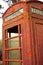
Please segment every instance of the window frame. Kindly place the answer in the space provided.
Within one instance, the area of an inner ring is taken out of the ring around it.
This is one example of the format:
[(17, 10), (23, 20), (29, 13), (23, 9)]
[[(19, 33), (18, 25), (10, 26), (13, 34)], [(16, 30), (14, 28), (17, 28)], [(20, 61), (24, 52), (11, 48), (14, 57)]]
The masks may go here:
[[(20, 33), (21, 29), (20, 27), (21, 25), (22, 24), (18, 25), (18, 35), (13, 37), (10, 37), (8, 38), (8, 30), (6, 30), (7, 32), (5, 32), (5, 37), (4, 41), (6, 41), (5, 44), (5, 50), (4, 48), (5, 53), (5, 57), (7, 53), (7, 58), (5, 58), (5, 61), (8, 62), (20, 62), (21, 64), (19, 65), (22, 65), (23, 60), (22, 59), (22, 47), (19, 47), (22, 45), (19, 45), (23, 43), (20, 42), (20, 38), (22, 37), (21, 31)], [(12, 59), (14, 60), (8, 59), (8, 51), (10, 50), (20, 50), (20, 60), (16, 60)], [(15, 38), (19, 37), (17, 38), (19, 38), (19, 44), (18, 42), (19, 46), (18, 48), (9, 48), (6, 46), (6, 42), (8, 43), (8, 40)], [(6, 35), (7, 33), (7, 37)]]

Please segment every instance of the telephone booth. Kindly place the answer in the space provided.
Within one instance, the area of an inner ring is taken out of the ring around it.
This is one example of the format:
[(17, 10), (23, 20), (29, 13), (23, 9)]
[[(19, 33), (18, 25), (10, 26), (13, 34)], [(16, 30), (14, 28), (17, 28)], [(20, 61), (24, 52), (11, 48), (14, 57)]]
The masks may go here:
[(43, 2), (37, 1), (33, 0), (35, 1), (31, 0), (33, 1), (25, 1), (27, 2), (23, 1), (15, 3), (9, 7), (3, 15), (2, 18), (3, 16), (3, 31), (2, 29), (3, 35), (2, 34), (3, 41), (2, 39), (3, 45), (2, 43), (3, 47), (2, 49), (3, 57), (2, 55), (3, 63), (2, 65), (43, 65)]

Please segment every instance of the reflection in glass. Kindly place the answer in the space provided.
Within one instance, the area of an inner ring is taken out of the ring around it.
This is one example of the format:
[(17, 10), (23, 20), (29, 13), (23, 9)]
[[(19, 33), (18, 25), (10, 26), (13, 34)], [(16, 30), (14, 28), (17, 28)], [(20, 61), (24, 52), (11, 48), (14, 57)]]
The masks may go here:
[(8, 58), (12, 60), (12, 59), (16, 60), (20, 60), (20, 50), (12, 50), (8, 51)]
[(36, 8), (32, 8), (32, 12), (38, 14), (43, 15), (43, 10), (40, 10)]
[(8, 48), (18, 48), (19, 46), (19, 38), (15, 38), (8, 40)]
[(20, 62), (9, 62), (8, 65), (20, 65)]

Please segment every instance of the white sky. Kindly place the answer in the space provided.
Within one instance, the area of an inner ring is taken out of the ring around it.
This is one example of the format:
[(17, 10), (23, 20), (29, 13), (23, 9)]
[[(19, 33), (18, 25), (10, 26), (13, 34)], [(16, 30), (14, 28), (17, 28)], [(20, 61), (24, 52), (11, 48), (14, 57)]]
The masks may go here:
[[(5, 9), (1, 9), (0, 12), (6, 12), (4, 11), (8, 8), (8, 4), (1, 0), (0, 1), (0, 3), (4, 8)], [(0, 17), (0, 39), (2, 39), (2, 19)], [(43, 3), (43, 0), (39, 0), (42, 1)], [(2, 16), (1, 13), (0, 16)]]
[[(8, 4), (1, 0), (0, 0), (0, 4), (5, 8), (3, 9), (1, 9), (0, 12), (6, 12), (4, 11), (8, 8)], [(0, 18), (0, 39), (2, 39), (2, 18)], [(0, 16), (2, 16), (1, 13)]]

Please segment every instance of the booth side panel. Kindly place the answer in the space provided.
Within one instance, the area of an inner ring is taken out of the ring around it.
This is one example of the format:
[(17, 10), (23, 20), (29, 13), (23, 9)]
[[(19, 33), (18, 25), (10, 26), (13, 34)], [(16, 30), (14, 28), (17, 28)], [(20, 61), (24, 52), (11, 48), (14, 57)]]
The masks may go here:
[(35, 65), (43, 65), (43, 20), (38, 19), (34, 18), (32, 18), (33, 26), (33, 31), (34, 41), (34, 45), (35, 57)]

